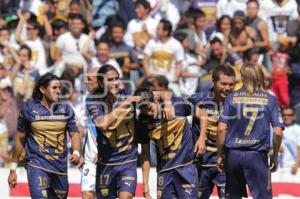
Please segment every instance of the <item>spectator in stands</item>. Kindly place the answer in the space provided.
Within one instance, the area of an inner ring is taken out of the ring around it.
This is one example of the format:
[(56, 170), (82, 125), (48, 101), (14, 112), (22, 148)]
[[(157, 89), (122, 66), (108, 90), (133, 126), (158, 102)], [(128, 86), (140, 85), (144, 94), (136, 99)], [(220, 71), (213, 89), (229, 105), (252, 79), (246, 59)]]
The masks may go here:
[(216, 29), (211, 35), (210, 40), (214, 39), (216, 37), (222, 41), (225, 47), (226, 45), (227, 47), (229, 35), (231, 31), (231, 18), (227, 15), (223, 15), (222, 17), (217, 20), (216, 25)]
[(179, 80), (179, 83), (180, 91), (184, 97), (188, 97), (195, 93), (197, 88), (198, 88), (198, 80), (205, 72), (201, 67), (204, 63), (204, 61), (197, 59), (196, 55), (193, 53), (189, 51), (189, 39), (187, 34), (179, 32), (174, 34), (174, 38), (181, 42), (182, 46), (184, 50), (184, 58), (182, 62), (182, 68)]
[(280, 106), (283, 107), (287, 106), (290, 103), (288, 91), (288, 64), (289, 56), (287, 52), (289, 43), (287, 38), (282, 36), (279, 38), (280, 48), (271, 55), (273, 64), (272, 69), (272, 79), (271, 90), (274, 92), (280, 103)]
[(297, 10), (298, 6), (295, 0), (264, 0), (260, 7), (260, 16), (268, 23), (269, 37), (270, 41), (273, 42), (273, 47), (276, 49), (274, 50), (278, 49), (279, 45), (278, 40), (278, 36), (282, 35), (286, 36), (287, 34), (287, 22), (290, 20), (296, 19), (298, 16), (298, 12)]
[[(233, 62), (237, 62), (238, 58), (235, 57), (243, 57), (243, 53), (253, 47), (253, 38), (255, 38), (256, 34), (255, 30), (245, 24), (245, 15), (243, 11), (239, 10), (237, 10), (234, 14), (232, 21), (232, 29), (229, 35), (229, 43), (228, 48), (227, 50), (229, 55), (234, 59)], [(238, 65), (235, 63), (231, 65)]]
[(246, 4), (244, 2), (236, 0), (219, 0), (217, 4), (217, 18), (219, 18), (223, 16), (223, 15), (227, 15), (231, 17), (233, 17), (234, 13), (238, 10), (246, 10)]
[(137, 0), (135, 3), (135, 10), (137, 17), (136, 19), (132, 19), (129, 23), (127, 27), (126, 33), (124, 36), (124, 40), (127, 45), (133, 48), (137, 51), (138, 55), (138, 59), (141, 60), (143, 59), (143, 51), (144, 47), (149, 40), (154, 37), (155, 37), (156, 33), (157, 21), (154, 19), (149, 15), (151, 7), (150, 8), (150, 3), (146, 0)]
[(206, 25), (206, 17), (204, 12), (200, 9), (197, 13), (196, 11), (196, 16), (194, 17), (194, 21), (195, 31), (197, 35), (197, 39), (199, 39), (200, 43), (203, 48), (207, 45), (207, 40), (205, 31)]
[(154, 18), (158, 21), (162, 19), (165, 19), (171, 22), (173, 29), (174, 30), (175, 30), (180, 20), (180, 14), (177, 8), (173, 3), (171, 0), (156, 0), (158, 5), (158, 9), (154, 10), (152, 10), (152, 14)]
[[(24, 14), (22, 14), (21, 10), (18, 10), (17, 14), (19, 18), (19, 22), (17, 27), (16, 30), (16, 41), (21, 45), (26, 45), (31, 49), (32, 53), (31, 61), (32, 60), (33, 61), (33, 65), (35, 69), (39, 70), (40, 75), (41, 74), (45, 74), (43, 73), (47, 72), (46, 55), (45, 49), (41, 38), (39, 36), (40, 31), (40, 27), (39, 23), (35, 20), (34, 19), (30, 19), (30, 15), (28, 12)], [(26, 33), (25, 37), (22, 36), (22, 32), (24, 27), (26, 27)]]
[(295, 110), (291, 107), (287, 107), (283, 108), (282, 113), (285, 128), (283, 132), (283, 138), (279, 156), (279, 160), (280, 160), (279, 166), (285, 168), (291, 168), (291, 173), (295, 175), (297, 172), (300, 165), (300, 127), (299, 125), (295, 123), (296, 118), (295, 114)]
[(93, 17), (93, 23), (92, 23), (95, 30), (97, 30), (102, 26), (103, 26), (105, 21), (108, 16), (116, 15), (117, 12), (119, 8), (119, 5), (117, 0), (94, 0), (93, 3), (93, 11), (92, 9)]
[(96, 56), (92, 58), (91, 65), (92, 68), (97, 67), (95, 68), (99, 68), (103, 66), (104, 65), (110, 65), (114, 67), (118, 72), (121, 78), (123, 77), (123, 74), (121, 69), (118, 63), (114, 58), (110, 58), (110, 47), (108, 42), (104, 41), (99, 41), (96, 45)]
[(143, 64), (144, 70), (146, 75), (156, 74), (157, 75), (165, 75), (170, 83), (169, 84), (169, 88), (173, 91), (175, 95), (182, 95), (179, 91), (178, 82), (181, 73), (182, 67), (182, 62), (184, 58), (184, 51), (181, 43), (176, 40), (172, 35), (172, 26), (171, 22), (165, 19), (162, 19), (159, 24), (157, 28), (157, 39), (151, 39), (147, 44), (145, 48), (144, 53), (145, 54)]
[(258, 0), (248, 0), (247, 5), (247, 16), (245, 20), (247, 26), (249, 26), (253, 28), (256, 32), (256, 36), (254, 42), (253, 47), (256, 48), (260, 49), (260, 53), (264, 54), (265, 53), (270, 49), (269, 38), (268, 27), (266, 22), (261, 19), (258, 15), (259, 8), (259, 4)]
[(70, 15), (70, 31), (63, 34), (58, 37), (56, 43), (57, 50), (56, 51), (56, 63), (61, 61), (65, 64), (65, 68), (64, 73), (62, 76), (63, 79), (67, 79), (74, 83), (74, 78), (80, 74), (87, 69), (88, 62), (90, 62), (95, 50), (94, 42), (89, 36), (82, 32), (84, 25), (84, 21), (82, 15), (78, 14)]
[(140, 78), (139, 71), (140, 65), (132, 47), (128, 46), (123, 40), (124, 38), (124, 34), (126, 29), (124, 25), (121, 21), (114, 21), (111, 25), (111, 32), (112, 42), (110, 43), (111, 49), (110, 57), (115, 58), (119, 64), (122, 69), (124, 77), (129, 79), (134, 82), (138, 80)]
[(215, 68), (221, 64), (223, 64), (226, 57), (226, 54), (225, 54), (223, 42), (217, 37), (214, 37), (210, 42), (209, 56), (207, 61), (202, 68), (208, 73), (212, 73), (212, 72)]

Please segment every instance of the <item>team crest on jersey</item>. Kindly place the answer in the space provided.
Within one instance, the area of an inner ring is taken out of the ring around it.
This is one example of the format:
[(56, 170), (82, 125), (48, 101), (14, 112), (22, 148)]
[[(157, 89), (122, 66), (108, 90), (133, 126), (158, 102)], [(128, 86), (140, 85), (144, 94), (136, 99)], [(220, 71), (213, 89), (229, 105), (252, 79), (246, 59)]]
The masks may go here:
[(101, 188), (101, 194), (104, 196), (108, 196), (108, 189), (107, 188), (103, 188), (102, 190)]
[(47, 190), (41, 190), (43, 197), (48, 198)]

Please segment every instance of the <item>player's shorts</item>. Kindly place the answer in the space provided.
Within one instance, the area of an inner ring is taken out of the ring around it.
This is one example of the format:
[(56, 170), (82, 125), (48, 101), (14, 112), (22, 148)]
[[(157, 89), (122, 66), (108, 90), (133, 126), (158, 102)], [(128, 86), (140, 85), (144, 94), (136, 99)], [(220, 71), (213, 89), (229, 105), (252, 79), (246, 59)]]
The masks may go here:
[(225, 155), (225, 161), (226, 185), (226, 197), (232, 199), (238, 199), (242, 197), (247, 197), (246, 183), (249, 188), (252, 195), (253, 199), (271, 199), (272, 197), (271, 183), (269, 167), (268, 162), (268, 158), (267, 153), (265, 153), (254, 151), (227, 150), (226, 150)]
[(120, 165), (114, 165), (112, 166), (99, 163), (97, 164), (96, 179), (96, 193), (97, 199), (109, 199), (116, 198), (120, 192), (128, 192), (133, 194), (134, 197), (136, 189), (137, 181), (137, 166), (135, 161), (133, 162), (132, 162)]
[(33, 199), (63, 199), (67, 198), (68, 190), (68, 176), (66, 175), (61, 175), (50, 172), (45, 171), (41, 169), (28, 165), (27, 168), (27, 172), (30, 191), (31, 197)]
[(97, 165), (94, 163), (90, 161), (85, 161), (83, 165), (81, 177), (81, 191), (90, 191), (95, 192), (96, 176), (96, 169)]
[(217, 157), (216, 158), (216, 154), (217, 153), (208, 151), (200, 157), (202, 158), (200, 160), (199, 158), (199, 163), (197, 166), (199, 177), (199, 198), (202, 199), (209, 199), (215, 185), (217, 188), (219, 198), (225, 197), (225, 186), (226, 180), (225, 173), (223, 172), (219, 172), (217, 166), (209, 166), (212, 165), (216, 165), (216, 161)]
[(176, 199), (198, 199), (198, 181), (197, 172), (196, 168), (194, 164), (190, 164), (185, 166), (184, 166), (174, 169), (167, 171), (162, 172), (158, 174), (157, 179), (157, 198), (160, 199), (171, 199), (169, 198)]

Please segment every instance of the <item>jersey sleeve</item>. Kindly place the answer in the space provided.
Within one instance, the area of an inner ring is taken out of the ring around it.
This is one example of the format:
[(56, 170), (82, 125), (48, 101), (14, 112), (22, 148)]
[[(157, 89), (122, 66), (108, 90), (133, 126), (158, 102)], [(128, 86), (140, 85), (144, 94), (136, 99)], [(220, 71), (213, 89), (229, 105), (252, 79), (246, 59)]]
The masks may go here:
[(30, 122), (27, 117), (27, 114), (26, 103), (22, 108), (19, 113), (17, 125), (17, 131), (21, 132), (22, 133), (29, 133), (30, 131)]
[(89, 100), (87, 97), (86, 102), (86, 106), (88, 114), (89, 114), (93, 121), (98, 117), (100, 117), (104, 115), (103, 107), (99, 101), (95, 101)]
[(223, 106), (223, 110), (221, 112), (218, 122), (227, 124), (229, 119), (231, 115), (230, 110), (230, 105), (232, 100), (232, 96), (229, 94), (225, 99), (224, 105)]
[(275, 97), (273, 97), (271, 98), (272, 102), (272, 105), (270, 114), (271, 118), (271, 123), (272, 127), (279, 127), (284, 128), (283, 120), (282, 118), (280, 109), (278, 101)]
[(177, 97), (172, 99), (174, 108), (175, 110), (175, 115), (178, 116), (185, 117), (191, 115), (191, 111), (192, 109), (190, 103), (182, 98)]

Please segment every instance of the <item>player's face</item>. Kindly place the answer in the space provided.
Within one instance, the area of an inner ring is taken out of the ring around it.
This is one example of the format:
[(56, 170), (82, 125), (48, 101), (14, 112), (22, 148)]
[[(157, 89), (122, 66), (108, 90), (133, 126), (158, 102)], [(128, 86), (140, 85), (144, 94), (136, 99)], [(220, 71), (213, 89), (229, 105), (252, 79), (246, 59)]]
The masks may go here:
[(215, 90), (218, 95), (224, 100), (226, 98), (227, 94), (233, 90), (235, 81), (235, 77), (233, 76), (228, 76), (221, 73), (218, 81), (214, 83)]
[(94, 72), (89, 72), (86, 77), (84, 82), (88, 91), (88, 92), (92, 93), (94, 91), (98, 88), (97, 77), (97, 73), (96, 71)]
[(253, 18), (255, 18), (257, 16), (258, 12), (258, 5), (254, 2), (252, 2), (248, 4), (247, 7), (247, 13), (248, 17)]
[(111, 70), (107, 72), (104, 77), (104, 87), (108, 89), (106, 90), (110, 93), (114, 95), (118, 94), (118, 93), (120, 89), (120, 81), (118, 73), (114, 70)]
[(293, 124), (296, 118), (295, 119), (295, 114), (293, 110), (291, 109), (284, 109), (282, 112), (283, 120), (285, 125), (289, 125)]
[(158, 107), (159, 105), (158, 103), (150, 102), (152, 103), (147, 103), (147, 104), (140, 107), (141, 113), (150, 117), (154, 117), (153, 118), (157, 115), (158, 111)]
[(59, 80), (52, 80), (46, 88), (42, 87), (41, 90), (44, 95), (45, 98), (49, 101), (53, 102), (57, 102), (59, 99), (60, 94), (61, 90), (61, 84)]

